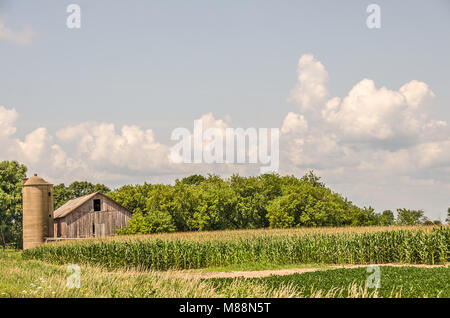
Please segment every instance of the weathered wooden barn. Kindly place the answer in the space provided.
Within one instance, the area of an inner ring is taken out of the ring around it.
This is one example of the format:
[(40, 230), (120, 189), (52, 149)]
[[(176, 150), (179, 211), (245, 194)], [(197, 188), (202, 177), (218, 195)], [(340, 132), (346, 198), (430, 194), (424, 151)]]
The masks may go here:
[(66, 238), (79, 238), (94, 237), (114, 235), (116, 230), (127, 226), (132, 213), (130, 211), (102, 193), (98, 192), (71, 200), (66, 203), (54, 212), (54, 231), (55, 237)]

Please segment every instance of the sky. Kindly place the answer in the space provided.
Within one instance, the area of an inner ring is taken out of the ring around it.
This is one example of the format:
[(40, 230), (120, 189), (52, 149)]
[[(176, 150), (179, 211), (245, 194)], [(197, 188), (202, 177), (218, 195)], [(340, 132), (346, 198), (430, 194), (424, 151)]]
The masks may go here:
[[(194, 173), (202, 173), (255, 175), (260, 171), (251, 165), (204, 164), (175, 164), (170, 160), (171, 134), (175, 128), (182, 127), (192, 131), (195, 120), (201, 119), (211, 128), (280, 128), (280, 174), (302, 175), (313, 169), (327, 185), (360, 206), (372, 206), (378, 211), (401, 208), (423, 209), (430, 218), (443, 220), (450, 205), (450, 81), (450, 2), (445, 0), (423, 1), (275, 1), (255, 0), (133, 1), (132, 5), (124, 1), (0, 1), (0, 160), (18, 160), (29, 166), (29, 173), (37, 173), (54, 183), (82, 180), (104, 183), (113, 187), (128, 183), (157, 182), (171, 183), (178, 178)], [(67, 28), (67, 5), (77, 3), (81, 9), (81, 28)], [(366, 23), (369, 4), (379, 4), (381, 27), (370, 29)]]

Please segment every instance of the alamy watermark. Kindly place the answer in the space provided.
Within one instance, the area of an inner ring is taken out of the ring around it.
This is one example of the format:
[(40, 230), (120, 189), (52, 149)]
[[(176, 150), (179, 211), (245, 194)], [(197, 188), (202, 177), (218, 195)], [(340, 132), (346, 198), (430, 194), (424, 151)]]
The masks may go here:
[(366, 286), (369, 288), (377, 288), (377, 289), (381, 287), (381, 271), (379, 266), (375, 265), (370, 265), (366, 268), (366, 272), (369, 273), (371, 273), (366, 280)]
[(66, 20), (66, 24), (67, 28), (72, 29), (76, 28), (77, 29), (81, 28), (81, 7), (77, 4), (71, 4), (67, 6), (66, 13), (70, 13)]
[(274, 172), (278, 171), (279, 165), (279, 128), (249, 128), (245, 129), (241, 128), (230, 128), (222, 129), (214, 127), (204, 129), (203, 120), (195, 120), (194, 125), (193, 134), (187, 128), (177, 128), (172, 131), (171, 140), (178, 141), (171, 149), (171, 161), (174, 163), (241, 164), (260, 164), (260, 173)]
[(75, 288), (79, 289), (81, 286), (81, 270), (79, 265), (75, 264), (71, 264), (67, 266), (67, 273), (71, 274), (67, 277), (66, 286), (71, 289)]
[(379, 5), (377, 4), (371, 4), (367, 6), (366, 11), (368, 13), (370, 13), (366, 20), (366, 26), (370, 29), (380, 29), (381, 27), (381, 9)]

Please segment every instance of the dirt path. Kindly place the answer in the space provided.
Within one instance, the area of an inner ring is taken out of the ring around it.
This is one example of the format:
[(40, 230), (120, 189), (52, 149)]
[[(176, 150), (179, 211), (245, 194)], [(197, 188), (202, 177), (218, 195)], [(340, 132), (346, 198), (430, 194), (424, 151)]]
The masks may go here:
[[(277, 275), (281, 276), (294, 274), (298, 273), (299, 274), (310, 272), (320, 271), (332, 269), (347, 268), (347, 269), (356, 268), (367, 267), (370, 265), (336, 265), (329, 268), (295, 268), (291, 269), (269, 270), (247, 271), (214, 272), (200, 272), (178, 271), (174, 271), (169, 274), (173, 277), (188, 278), (232, 278), (239, 277), (252, 278), (256, 278), (265, 277), (273, 275)], [(403, 266), (416, 267), (430, 268), (437, 267), (449, 267), (450, 264), (442, 265), (435, 265), (413, 264), (377, 264), (377, 266), (392, 266), (399, 267)]]

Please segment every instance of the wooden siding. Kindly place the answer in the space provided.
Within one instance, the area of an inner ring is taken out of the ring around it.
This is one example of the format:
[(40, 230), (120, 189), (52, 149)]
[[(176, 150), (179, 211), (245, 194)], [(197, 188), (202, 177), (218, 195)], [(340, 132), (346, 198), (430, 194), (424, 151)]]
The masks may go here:
[[(64, 217), (55, 220), (55, 236), (65, 238), (82, 238), (115, 235), (115, 230), (127, 226), (128, 222), (131, 217), (131, 212), (116, 203), (111, 199), (102, 195), (98, 194), (88, 201)], [(94, 211), (93, 202), (94, 199), (101, 199), (101, 211)]]

